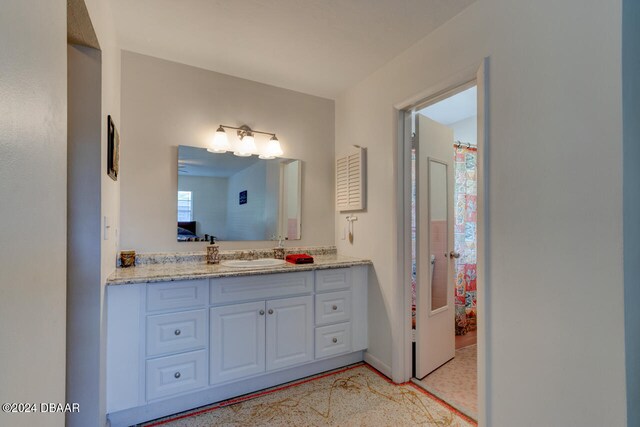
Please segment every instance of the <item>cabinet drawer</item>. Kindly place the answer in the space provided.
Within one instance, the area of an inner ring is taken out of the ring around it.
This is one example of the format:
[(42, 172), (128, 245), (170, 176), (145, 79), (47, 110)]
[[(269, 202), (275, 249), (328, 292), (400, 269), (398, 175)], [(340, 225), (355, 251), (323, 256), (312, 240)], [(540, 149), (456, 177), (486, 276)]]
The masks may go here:
[(313, 290), (313, 271), (305, 272), (274, 274), (211, 279), (211, 289), (210, 296), (211, 304), (216, 304), (273, 298), (305, 294), (310, 294)]
[(316, 292), (322, 292), (347, 289), (351, 288), (351, 268), (341, 268), (337, 269), (316, 270), (315, 274)]
[(146, 397), (147, 401), (194, 390), (203, 387), (207, 385), (207, 373), (206, 350), (192, 352), (150, 360), (146, 361)]
[(207, 306), (208, 296), (208, 280), (190, 280), (188, 281), (181, 281), (153, 283), (147, 285), (147, 311), (155, 311), (186, 308), (195, 308)]
[(324, 325), (332, 323), (336, 323), (349, 321), (351, 318), (351, 291), (343, 291), (320, 294), (315, 295), (315, 319), (316, 325)]
[(207, 310), (198, 310), (148, 316), (146, 322), (146, 351), (147, 357), (197, 349), (205, 346), (206, 342)]
[(315, 333), (315, 358), (317, 359), (335, 355), (351, 351), (351, 323), (349, 322), (316, 328)]

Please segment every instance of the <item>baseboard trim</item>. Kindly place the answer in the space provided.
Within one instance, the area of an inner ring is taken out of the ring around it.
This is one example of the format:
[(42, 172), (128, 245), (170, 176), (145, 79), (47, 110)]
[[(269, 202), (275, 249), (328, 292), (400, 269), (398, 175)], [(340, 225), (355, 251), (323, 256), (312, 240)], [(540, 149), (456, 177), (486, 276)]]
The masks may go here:
[(363, 351), (358, 351), (353, 353), (343, 355), (275, 372), (264, 374), (233, 382), (206, 388), (185, 395), (154, 401), (142, 406), (132, 408), (108, 414), (108, 419), (112, 427), (125, 427), (175, 414), (250, 393), (304, 378), (313, 375), (363, 361)]
[(392, 371), (391, 367), (383, 362), (378, 358), (374, 356), (365, 350), (364, 355), (364, 361), (383, 374), (390, 379), (392, 378)]

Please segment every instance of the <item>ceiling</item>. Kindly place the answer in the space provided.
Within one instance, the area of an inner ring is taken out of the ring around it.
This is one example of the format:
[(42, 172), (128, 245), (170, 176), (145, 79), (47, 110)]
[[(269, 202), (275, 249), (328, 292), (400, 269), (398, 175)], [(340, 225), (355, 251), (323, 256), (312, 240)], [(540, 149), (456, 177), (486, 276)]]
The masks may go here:
[(309, 94), (333, 99), (343, 91), (364, 78), (461, 11), (476, 0), (134, 0), (111, 0), (121, 48)]
[(84, 0), (67, 0), (67, 43), (89, 47), (100, 50), (100, 46), (96, 35), (87, 9)]
[(418, 113), (425, 115), (435, 121), (447, 126), (468, 118), (473, 117), (477, 115), (477, 86), (472, 87), (418, 111)]
[(231, 153), (211, 153), (203, 148), (184, 146), (179, 146), (178, 175), (203, 176), (222, 178), (227, 178), (259, 161), (257, 156), (241, 157), (235, 156)]
[(221, 178), (228, 178), (258, 162), (268, 162), (276, 164), (282, 162), (286, 163), (290, 161), (289, 159), (281, 158), (265, 160), (261, 159), (256, 155), (245, 157), (234, 156), (231, 152), (221, 153), (212, 153), (203, 148), (184, 146), (180, 145), (178, 149), (178, 175), (189, 176), (197, 176)]

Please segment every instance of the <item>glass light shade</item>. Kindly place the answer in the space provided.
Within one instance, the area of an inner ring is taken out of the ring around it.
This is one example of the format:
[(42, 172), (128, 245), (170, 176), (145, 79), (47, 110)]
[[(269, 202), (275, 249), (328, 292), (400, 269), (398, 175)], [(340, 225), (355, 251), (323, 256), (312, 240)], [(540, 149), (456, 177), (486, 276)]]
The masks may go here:
[(258, 157), (261, 159), (272, 159), (284, 155), (281, 147), (279, 141), (275, 135), (274, 135), (267, 144), (265, 152)]
[(228, 140), (227, 135), (225, 131), (222, 127), (219, 127), (215, 133), (211, 147), (207, 149), (210, 152), (219, 153), (223, 153), (229, 150), (230, 146)]
[(247, 134), (242, 137), (238, 149), (234, 151), (234, 155), (242, 157), (247, 157), (252, 155), (256, 151), (255, 140), (252, 134)]

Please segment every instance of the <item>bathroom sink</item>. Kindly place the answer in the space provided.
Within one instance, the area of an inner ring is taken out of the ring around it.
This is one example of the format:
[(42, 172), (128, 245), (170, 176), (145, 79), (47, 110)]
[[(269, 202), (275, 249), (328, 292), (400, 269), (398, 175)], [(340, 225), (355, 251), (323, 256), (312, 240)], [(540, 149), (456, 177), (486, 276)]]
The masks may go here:
[(250, 260), (232, 260), (222, 261), (221, 265), (228, 267), (237, 268), (263, 268), (274, 267), (283, 265), (287, 261), (283, 260), (270, 258), (260, 258), (262, 259)]

